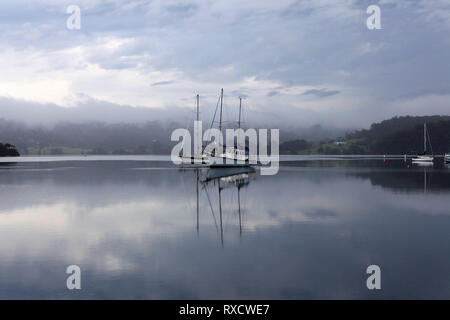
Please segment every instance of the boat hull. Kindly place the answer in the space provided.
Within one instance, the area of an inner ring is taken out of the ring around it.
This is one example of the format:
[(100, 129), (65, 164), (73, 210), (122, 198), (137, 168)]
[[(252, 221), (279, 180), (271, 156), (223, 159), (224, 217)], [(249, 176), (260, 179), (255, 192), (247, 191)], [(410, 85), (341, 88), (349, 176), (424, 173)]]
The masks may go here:
[(205, 167), (209, 166), (209, 158), (205, 156), (197, 157), (199, 156), (193, 156), (189, 157), (181, 157), (181, 166), (184, 167)]
[(245, 174), (250, 175), (248, 174), (252, 174), (256, 172), (254, 168), (252, 167), (232, 167), (228, 168), (212, 168), (208, 173), (206, 179), (206, 181), (233, 176), (237, 176)]
[(432, 163), (434, 159), (434, 157), (430, 156), (418, 156), (414, 158), (413, 157), (412, 162), (417, 163)]
[(247, 160), (240, 160), (221, 157), (219, 157), (211, 156), (209, 159), (209, 163), (210, 167), (215, 168), (239, 167), (248, 167), (252, 164)]

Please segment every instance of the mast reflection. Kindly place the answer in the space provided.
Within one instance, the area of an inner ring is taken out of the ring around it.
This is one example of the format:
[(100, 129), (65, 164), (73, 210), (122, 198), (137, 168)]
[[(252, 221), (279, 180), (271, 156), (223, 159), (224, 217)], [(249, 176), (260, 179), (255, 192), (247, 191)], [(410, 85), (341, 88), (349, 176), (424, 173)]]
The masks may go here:
[[(242, 237), (243, 221), (241, 203), (241, 189), (247, 187), (252, 179), (254, 179), (256, 171), (253, 167), (237, 167), (235, 168), (210, 168), (208, 169), (196, 168), (196, 216), (197, 222), (196, 224), (197, 234), (199, 234), (200, 217), (199, 216), (199, 195), (200, 186), (205, 192), (217, 231), (220, 235), (220, 241), (223, 248), (224, 242), (223, 201), (222, 196), (227, 189), (237, 189), (237, 208), (239, 227), (239, 231), (240, 237)], [(218, 196), (216, 204), (211, 201), (211, 195), (217, 191)], [(216, 217), (215, 209), (218, 210), (218, 224)]]

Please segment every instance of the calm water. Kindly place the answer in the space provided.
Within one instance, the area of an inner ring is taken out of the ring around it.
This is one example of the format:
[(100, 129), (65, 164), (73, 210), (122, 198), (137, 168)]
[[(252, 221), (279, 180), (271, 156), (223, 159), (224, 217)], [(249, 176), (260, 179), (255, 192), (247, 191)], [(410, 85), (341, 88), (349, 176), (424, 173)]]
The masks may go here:
[[(30, 158), (25, 162), (0, 164), (0, 298), (81, 298), (194, 299), (267, 298), (271, 299), (400, 298), (431, 298), (450, 299), (450, 170), (439, 162), (433, 167), (409, 167), (401, 160), (284, 161), (277, 176), (260, 176), (258, 170), (220, 179), (220, 174), (191, 169), (180, 170), (161, 158), (125, 158), (112, 161), (70, 158), (65, 161), (36, 162)], [(80, 265), (82, 272), (82, 289), (70, 291), (66, 288), (66, 267), (73, 264)], [(372, 264), (381, 266), (382, 290), (370, 291), (366, 288), (366, 267)]]

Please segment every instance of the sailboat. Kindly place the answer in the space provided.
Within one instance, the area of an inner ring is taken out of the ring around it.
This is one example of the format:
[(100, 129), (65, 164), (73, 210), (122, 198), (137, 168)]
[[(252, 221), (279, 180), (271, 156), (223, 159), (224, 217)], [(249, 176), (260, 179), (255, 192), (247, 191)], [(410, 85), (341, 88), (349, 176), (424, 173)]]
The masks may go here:
[[(216, 149), (213, 149), (208, 153), (209, 157), (209, 161), (210, 167), (249, 167), (249, 156), (246, 151), (245, 146), (227, 146), (219, 145), (217, 149), (221, 150), (216, 154)], [(223, 89), (221, 89), (220, 102), (219, 129), (220, 132), (222, 132), (222, 124), (223, 102)], [(240, 97), (239, 113), (238, 128), (241, 129), (242, 100)]]
[[(196, 149), (193, 156), (188, 156), (181, 154), (179, 155), (182, 161), (182, 166), (205, 166), (209, 165), (209, 157), (200, 150), (200, 152), (199, 153)], [(196, 113), (196, 120), (199, 121), (199, 94), (197, 94), (196, 99), (196, 108), (197, 106)]]
[[(428, 155), (427, 152), (427, 141), (428, 133), (426, 123), (424, 123), (424, 151), (422, 154), (418, 155), (412, 159), (412, 163), (432, 164), (434, 159), (434, 156), (432, 155)], [(433, 154), (432, 150), (431, 141), (430, 144), (431, 151)]]

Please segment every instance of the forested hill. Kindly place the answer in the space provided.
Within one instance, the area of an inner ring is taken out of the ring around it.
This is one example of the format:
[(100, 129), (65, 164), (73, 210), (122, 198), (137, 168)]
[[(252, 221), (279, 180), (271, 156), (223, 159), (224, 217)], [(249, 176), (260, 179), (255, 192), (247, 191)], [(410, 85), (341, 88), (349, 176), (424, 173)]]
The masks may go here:
[(5, 156), (20, 156), (19, 152), (16, 149), (13, 145), (6, 143), (7, 144), (0, 143), (0, 156), (4, 157)]
[(361, 130), (348, 135), (346, 139), (349, 143), (353, 142), (365, 148), (368, 153), (380, 154), (384, 153), (391, 154), (409, 154), (423, 151), (423, 125), (426, 121), (431, 144), (435, 154), (442, 154), (450, 150), (450, 116), (435, 116), (413, 117), (408, 116), (406, 117), (397, 117), (377, 123), (372, 124), (369, 130)]
[[(437, 126), (434, 124), (443, 122), (450, 121), (450, 116), (423, 116), (419, 117), (407, 116), (402, 117), (395, 117), (388, 120), (385, 120), (379, 123), (373, 123), (369, 130), (363, 130), (357, 131), (348, 135), (348, 138), (356, 137), (357, 138), (368, 138), (372, 139), (385, 138), (394, 134), (401, 132), (406, 132), (412, 130), (416, 130), (419, 125), (422, 129), (425, 122), (435, 128), (442, 125), (441, 123)], [(423, 137), (423, 129), (421, 132)]]
[(450, 151), (450, 116), (427, 116), (419, 117), (405, 116), (403, 117), (397, 117), (377, 123), (372, 124), (370, 129), (357, 131), (347, 134), (344, 138), (332, 141), (323, 141), (319, 143), (308, 142), (303, 140), (289, 141), (280, 145), (280, 153), (283, 154), (385, 154), (415, 154), (423, 151), (423, 124), (426, 122), (434, 154), (443, 154)]

